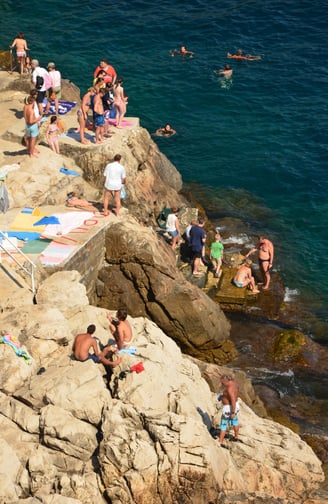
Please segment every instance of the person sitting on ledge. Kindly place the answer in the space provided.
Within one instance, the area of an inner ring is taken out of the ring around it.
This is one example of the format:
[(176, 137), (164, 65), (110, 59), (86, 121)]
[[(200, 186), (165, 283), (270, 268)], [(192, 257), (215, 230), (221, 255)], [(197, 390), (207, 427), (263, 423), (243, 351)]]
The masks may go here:
[(170, 51), (171, 56), (174, 56), (179, 55), (182, 57), (189, 56), (191, 59), (194, 55), (194, 52), (193, 52), (189, 50), (184, 46), (181, 46), (179, 50), (177, 50), (175, 49)]
[(109, 313), (107, 317), (110, 323), (109, 326), (111, 332), (115, 339), (118, 350), (128, 347), (132, 341), (132, 329), (130, 324), (127, 320), (127, 313), (124, 309), (119, 309), (116, 313), (117, 319), (114, 319)]
[(241, 288), (248, 287), (254, 294), (260, 292), (257, 288), (254, 277), (253, 278), (251, 269), (252, 261), (248, 259), (247, 259), (243, 265), (239, 268), (233, 280), (233, 283), (236, 287)]
[[(96, 339), (92, 335), (96, 332), (96, 327), (93, 323), (87, 327), (87, 332), (85, 333), (78, 334), (75, 338), (72, 349), (75, 359), (81, 362), (85, 362), (88, 360), (93, 360), (93, 362), (98, 363), (100, 362), (111, 367), (115, 367), (121, 363), (122, 359), (121, 357), (117, 358), (115, 361), (111, 361), (106, 358), (106, 354), (108, 353), (108, 349), (104, 348), (102, 352), (99, 351), (98, 346)], [(93, 353), (89, 353), (92, 348)]]
[(173, 129), (170, 124), (167, 123), (164, 127), (158, 128), (155, 132), (156, 135), (161, 136), (169, 137), (175, 134), (176, 134), (176, 130)]
[(227, 58), (241, 60), (251, 60), (249, 61), (256, 60), (260, 60), (262, 59), (261, 56), (256, 56), (248, 54), (244, 55), (242, 50), (240, 49), (238, 49), (236, 54), (227, 53)]

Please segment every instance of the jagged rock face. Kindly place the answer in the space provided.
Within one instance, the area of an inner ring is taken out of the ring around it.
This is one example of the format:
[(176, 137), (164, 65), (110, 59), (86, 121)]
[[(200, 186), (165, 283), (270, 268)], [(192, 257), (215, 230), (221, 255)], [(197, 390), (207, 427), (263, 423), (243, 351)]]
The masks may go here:
[[(51, 289), (44, 288), (41, 305), (21, 307), (0, 315), (0, 328), (6, 327), (32, 356), (32, 362), (30, 366), (7, 345), (0, 344), (0, 358), (3, 371), (0, 386), (0, 502), (8, 503), (81, 504), (163, 504), (251, 503), (290, 504), (301, 503), (323, 478), (320, 462), (309, 447), (295, 433), (271, 421), (260, 418), (241, 400), (241, 443), (227, 443), (226, 449), (220, 448), (210, 432), (211, 427), (218, 427), (221, 406), (203, 378), (197, 365), (183, 355), (175, 343), (152, 322), (144, 318), (131, 319), (136, 355), (122, 354), (123, 361), (105, 381), (103, 365), (89, 361), (81, 363), (71, 359), (71, 345), (62, 345), (63, 335), (69, 342), (91, 322), (97, 326), (96, 335), (103, 345), (108, 342), (109, 334), (105, 310), (87, 305), (80, 293), (82, 304), (78, 305), (67, 294), (67, 307), (63, 303), (59, 309), (52, 306), (55, 300), (51, 293), (57, 292), (64, 282), (63, 273), (52, 278)], [(143, 361), (144, 371), (138, 374), (130, 371), (131, 365)], [(73, 292), (79, 292), (79, 288), (72, 288), (73, 276), (68, 274), (67, 283)], [(58, 288), (53, 287), (56, 279)]]
[(156, 322), (158, 326), (177, 342), (184, 352), (217, 363), (227, 362), (236, 355), (236, 350), (228, 339), (230, 326), (220, 307), (195, 286), (191, 285), (176, 268), (176, 258), (174, 253), (161, 237), (151, 230), (140, 226), (131, 219), (111, 226), (106, 235), (106, 253), (107, 265), (98, 273), (103, 285), (100, 306), (114, 309), (118, 306), (125, 307), (132, 316), (147, 316)]

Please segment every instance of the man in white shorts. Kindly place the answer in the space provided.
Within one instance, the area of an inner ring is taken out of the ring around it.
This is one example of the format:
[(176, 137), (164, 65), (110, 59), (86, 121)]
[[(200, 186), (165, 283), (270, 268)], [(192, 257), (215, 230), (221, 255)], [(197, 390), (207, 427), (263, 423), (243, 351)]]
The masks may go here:
[(121, 158), (121, 154), (116, 154), (114, 158), (114, 162), (107, 164), (104, 171), (104, 176), (106, 177), (105, 182), (104, 207), (103, 214), (107, 217), (110, 213), (108, 210), (108, 206), (110, 194), (114, 196), (116, 208), (116, 216), (119, 216), (120, 212), (121, 205), (120, 198), (121, 194), (121, 190), (126, 181), (126, 174), (124, 166), (120, 162)]

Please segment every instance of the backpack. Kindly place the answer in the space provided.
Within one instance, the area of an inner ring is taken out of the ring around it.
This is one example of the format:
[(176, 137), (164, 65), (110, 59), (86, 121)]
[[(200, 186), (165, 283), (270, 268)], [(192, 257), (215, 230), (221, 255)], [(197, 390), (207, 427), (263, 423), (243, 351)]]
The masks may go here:
[(44, 82), (44, 80), (42, 76), (37, 75), (36, 80), (36, 89), (40, 90), (43, 86)]

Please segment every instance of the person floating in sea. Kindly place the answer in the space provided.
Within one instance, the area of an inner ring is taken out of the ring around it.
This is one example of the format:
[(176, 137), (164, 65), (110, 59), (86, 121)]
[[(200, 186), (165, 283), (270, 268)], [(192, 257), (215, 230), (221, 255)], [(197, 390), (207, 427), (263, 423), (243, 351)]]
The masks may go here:
[(189, 50), (184, 46), (181, 46), (179, 50), (177, 50), (175, 49), (170, 51), (171, 56), (175, 56), (178, 55), (182, 57), (189, 56), (191, 59), (194, 55), (194, 52)]
[(247, 259), (245, 263), (239, 268), (234, 278), (233, 279), (233, 283), (236, 287), (240, 288), (249, 287), (251, 291), (255, 294), (260, 292), (256, 286), (254, 277), (253, 277), (251, 268), (252, 262), (251, 260)]
[(10, 45), (10, 49), (16, 48), (16, 55), (18, 62), (20, 66), (20, 74), (22, 75), (24, 72), (26, 57), (26, 51), (29, 51), (29, 48), (27, 47), (27, 43), (24, 37), (24, 33), (20, 32), (14, 40), (12, 44)]
[(257, 56), (249, 54), (244, 55), (242, 50), (240, 49), (238, 49), (236, 54), (227, 53), (227, 58), (241, 60), (247, 60), (251, 61), (256, 60), (260, 60), (262, 59), (261, 56)]
[(218, 394), (218, 400), (222, 402), (222, 414), (221, 419), (219, 441), (219, 445), (221, 446), (225, 437), (227, 429), (232, 425), (234, 432), (234, 437), (230, 440), (238, 442), (239, 429), (238, 414), (240, 407), (238, 400), (239, 388), (237, 383), (234, 378), (230, 375), (223, 375), (220, 380), (224, 391), (220, 394)]
[(223, 77), (227, 79), (229, 79), (232, 77), (233, 71), (230, 66), (229, 64), (226, 64), (223, 69), (219, 70), (214, 70), (214, 72), (215, 74)]
[(167, 123), (164, 127), (159, 128), (155, 131), (155, 135), (169, 137), (175, 134), (176, 134), (176, 130), (173, 129), (170, 124)]
[(254, 247), (245, 255), (246, 259), (250, 255), (257, 251), (258, 251), (258, 260), (260, 269), (263, 276), (264, 284), (263, 289), (267, 290), (269, 287), (271, 279), (270, 271), (272, 268), (274, 256), (274, 247), (271, 241), (264, 237), (261, 234), (258, 238), (258, 244)]

